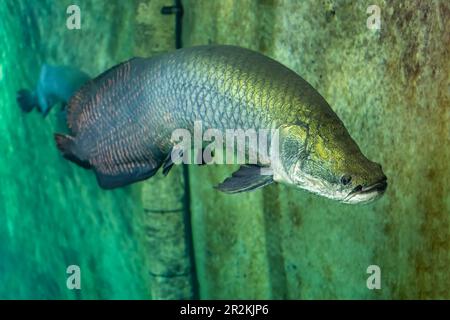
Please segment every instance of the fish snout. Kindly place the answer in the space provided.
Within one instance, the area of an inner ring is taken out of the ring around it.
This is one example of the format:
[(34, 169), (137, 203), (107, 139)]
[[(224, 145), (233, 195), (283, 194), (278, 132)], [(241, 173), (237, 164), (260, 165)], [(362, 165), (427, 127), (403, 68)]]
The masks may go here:
[(344, 199), (343, 202), (348, 203), (367, 203), (379, 198), (383, 195), (387, 188), (387, 179), (384, 174), (380, 179), (378, 179), (373, 183), (365, 185), (359, 184), (355, 187), (352, 190)]
[(369, 170), (367, 170), (367, 176), (368, 180), (366, 184), (362, 184), (361, 187), (362, 187), (361, 191), (369, 190), (373, 191), (377, 191), (383, 194), (387, 187), (387, 178), (383, 171), (381, 164), (375, 162), (371, 162), (372, 165), (371, 165)]
[(352, 193), (360, 193), (373, 192), (384, 193), (387, 188), (387, 178), (384, 174), (383, 177), (374, 183), (365, 186), (361, 185), (357, 185), (351, 192)]
[(377, 191), (380, 193), (384, 193), (387, 188), (387, 177), (383, 174), (382, 178), (370, 186), (369, 186), (365, 188), (363, 186), (363, 191), (366, 190), (370, 190)]

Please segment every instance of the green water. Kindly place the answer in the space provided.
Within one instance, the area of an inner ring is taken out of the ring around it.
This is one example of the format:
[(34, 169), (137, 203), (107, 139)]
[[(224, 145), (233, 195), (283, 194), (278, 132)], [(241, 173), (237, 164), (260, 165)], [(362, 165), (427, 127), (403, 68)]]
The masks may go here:
[[(0, 135), (0, 299), (21, 298), (55, 299), (78, 298), (139, 298), (148, 297), (149, 291), (144, 272), (145, 263), (139, 244), (140, 235), (136, 228), (139, 218), (140, 206), (135, 187), (109, 192), (100, 191), (93, 175), (61, 159), (53, 142), (53, 133), (65, 129), (54, 112), (45, 119), (36, 112), (26, 115), (21, 113), (15, 102), (15, 93), (19, 88), (32, 86), (43, 62), (83, 66), (87, 72), (93, 74), (131, 55), (127, 40), (121, 36), (121, 30), (111, 33), (114, 14), (107, 6), (107, 1), (78, 1), (88, 9), (84, 18), (87, 36), (81, 43), (79, 34), (65, 30), (65, 10), (69, 3), (65, 1), (39, 1), (38, 7), (35, 1), (0, 1)], [(79, 265), (82, 271), (82, 290), (68, 290), (66, 286), (66, 267), (72, 264)], [(119, 37), (124, 43), (123, 47), (114, 47), (109, 37)], [(124, 5), (122, 9), (132, 12), (133, 6)], [(123, 24), (123, 32), (127, 31), (127, 25)], [(106, 47), (94, 44), (111, 44)]]

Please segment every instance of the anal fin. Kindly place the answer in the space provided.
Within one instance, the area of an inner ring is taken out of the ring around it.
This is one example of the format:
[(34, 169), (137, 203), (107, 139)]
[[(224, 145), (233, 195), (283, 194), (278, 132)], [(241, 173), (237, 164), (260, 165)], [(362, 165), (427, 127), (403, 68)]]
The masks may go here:
[(101, 188), (106, 189), (112, 189), (126, 186), (133, 183), (145, 180), (153, 176), (159, 170), (160, 166), (155, 167), (148, 164), (138, 164), (140, 165), (135, 165), (131, 172), (124, 172), (118, 171), (114, 173), (104, 173), (96, 169), (95, 171), (98, 183)]

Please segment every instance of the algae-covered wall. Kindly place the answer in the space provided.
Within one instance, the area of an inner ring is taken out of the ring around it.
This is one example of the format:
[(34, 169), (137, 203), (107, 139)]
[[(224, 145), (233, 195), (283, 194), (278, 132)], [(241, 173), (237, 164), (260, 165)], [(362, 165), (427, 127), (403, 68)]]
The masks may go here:
[[(184, 45), (216, 43), (239, 45), (261, 51), (297, 71), (323, 95), (346, 125), (351, 134), (368, 157), (382, 164), (389, 181), (387, 193), (381, 200), (365, 206), (340, 204), (283, 186), (271, 186), (251, 194), (224, 195), (210, 188), (232, 172), (232, 168), (212, 167), (191, 168), (191, 181), (194, 239), (202, 298), (289, 298), (293, 299), (328, 298), (450, 298), (450, 280), (448, 270), (450, 264), (449, 117), (449, 91), (450, 7), (447, 1), (302, 1), (288, 0), (232, 1), (185, 0)], [(366, 25), (368, 6), (376, 3), (381, 8), (381, 30), (369, 30)], [(367, 290), (368, 265), (379, 265), (382, 275), (381, 290)]]

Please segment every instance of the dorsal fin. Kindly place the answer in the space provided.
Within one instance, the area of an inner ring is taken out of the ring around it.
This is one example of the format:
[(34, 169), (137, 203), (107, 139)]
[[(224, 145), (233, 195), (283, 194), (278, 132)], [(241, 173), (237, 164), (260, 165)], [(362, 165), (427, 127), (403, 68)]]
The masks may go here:
[(99, 91), (106, 88), (106, 85), (123, 78), (128, 75), (131, 68), (131, 64), (133, 60), (142, 58), (134, 58), (121, 63), (109, 69), (98, 76), (94, 79), (89, 81), (85, 84), (73, 95), (68, 104), (67, 115), (67, 124), (74, 134), (78, 133), (81, 123), (80, 116), (85, 107), (89, 104), (96, 105), (95, 98)]

